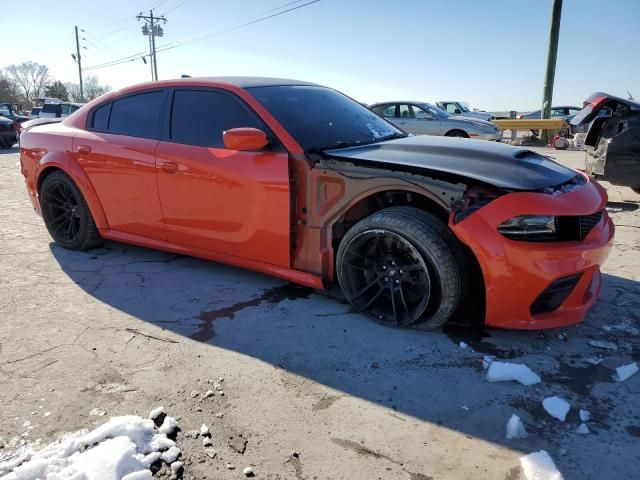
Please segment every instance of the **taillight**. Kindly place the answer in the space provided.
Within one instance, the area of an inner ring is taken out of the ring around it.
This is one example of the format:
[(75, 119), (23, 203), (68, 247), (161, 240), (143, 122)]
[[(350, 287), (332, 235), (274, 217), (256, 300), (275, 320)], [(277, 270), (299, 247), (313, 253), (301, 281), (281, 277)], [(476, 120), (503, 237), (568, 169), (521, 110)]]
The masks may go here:
[(521, 119), (524, 117), (522, 116), (524, 115), (520, 114), (516, 116), (516, 119)]

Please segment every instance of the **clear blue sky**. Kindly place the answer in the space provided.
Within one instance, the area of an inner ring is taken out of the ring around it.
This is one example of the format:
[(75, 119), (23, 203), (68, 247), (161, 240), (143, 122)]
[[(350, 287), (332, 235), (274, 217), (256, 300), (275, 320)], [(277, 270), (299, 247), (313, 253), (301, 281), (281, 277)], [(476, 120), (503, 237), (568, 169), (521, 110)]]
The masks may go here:
[[(551, 0), (323, 0), (315, 4), (241, 29), (191, 43), (158, 55), (159, 78), (172, 78), (184, 73), (192, 75), (246, 75), (275, 76), (308, 80), (334, 87), (364, 102), (403, 99), (421, 100), (460, 99), (485, 110), (530, 110), (539, 108), (545, 67)], [(5, 7), (0, 23), (5, 42), (0, 59), (0, 67), (30, 59), (47, 64), (58, 79), (77, 80), (77, 69), (71, 58), (73, 25), (86, 29), (84, 65), (89, 66), (148, 50), (148, 42), (134, 16), (157, 3), (156, 13), (168, 12), (164, 39), (158, 39), (158, 45), (170, 44), (200, 32), (230, 28), (291, 0), (237, 0), (233, 2), (213, 0), (35, 0), (16, 3), (9, 12)], [(554, 97), (554, 104), (578, 104), (593, 91), (602, 90), (626, 97), (626, 89), (640, 100), (640, 0), (564, 0)], [(140, 60), (89, 72), (116, 88), (150, 79), (149, 66)]]

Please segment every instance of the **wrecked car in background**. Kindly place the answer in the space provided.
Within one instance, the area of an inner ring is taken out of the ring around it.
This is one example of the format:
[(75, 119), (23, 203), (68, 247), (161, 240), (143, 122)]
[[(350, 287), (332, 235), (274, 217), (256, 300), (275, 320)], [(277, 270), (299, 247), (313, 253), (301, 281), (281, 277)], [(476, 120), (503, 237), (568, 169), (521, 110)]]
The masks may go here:
[(571, 124), (576, 127), (590, 123), (585, 142), (586, 155), (585, 162), (585, 169), (588, 174), (605, 180), (617, 185), (631, 187), (635, 192), (640, 193), (640, 104), (634, 101), (610, 95), (597, 91), (586, 100), (584, 108), (571, 120)]
[(22, 133), (20, 162), (30, 199), (56, 243), (71, 250), (90, 249), (107, 239), (209, 259), (255, 270), (320, 290), (337, 280), (349, 302), (358, 310), (385, 324), (432, 329), (440, 327), (471, 304), (488, 326), (530, 329), (555, 327), (580, 322), (599, 294), (601, 283), (600, 269), (612, 244), (615, 229), (605, 209), (607, 201), (605, 190), (586, 176), (531, 151), (493, 142), (473, 142), (458, 138), (410, 136), (350, 98), (330, 88), (300, 81), (244, 77), (172, 79), (132, 86), (96, 99), (59, 123), (35, 126)]

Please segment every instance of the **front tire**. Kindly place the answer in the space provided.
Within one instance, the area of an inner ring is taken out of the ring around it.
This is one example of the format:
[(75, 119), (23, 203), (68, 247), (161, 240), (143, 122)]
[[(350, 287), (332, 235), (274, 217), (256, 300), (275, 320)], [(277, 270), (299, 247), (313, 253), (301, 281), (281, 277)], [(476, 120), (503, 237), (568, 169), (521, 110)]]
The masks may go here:
[(395, 326), (404, 326), (414, 324), (419, 328), (431, 330), (439, 328), (447, 322), (456, 310), (464, 294), (465, 284), (464, 253), (450, 230), (435, 216), (413, 207), (392, 207), (380, 211), (360, 221), (349, 230), (341, 242), (337, 254), (337, 276), (344, 295), (356, 309), (384, 324)]
[(103, 243), (89, 208), (80, 190), (70, 177), (61, 171), (56, 171), (47, 176), (44, 180), (40, 192), (40, 201), (43, 218), (48, 231), (55, 242), (66, 249), (75, 250), (83, 250), (97, 247)]

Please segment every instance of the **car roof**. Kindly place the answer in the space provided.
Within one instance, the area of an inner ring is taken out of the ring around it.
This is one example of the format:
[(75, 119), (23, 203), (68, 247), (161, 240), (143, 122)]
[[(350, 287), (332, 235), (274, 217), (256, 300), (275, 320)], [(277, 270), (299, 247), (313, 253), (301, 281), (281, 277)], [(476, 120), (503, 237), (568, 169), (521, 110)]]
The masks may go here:
[(370, 105), (370, 107), (379, 106), (379, 105), (396, 104), (405, 104), (426, 105), (433, 105), (432, 103), (423, 101), (412, 101), (402, 100), (400, 101), (391, 101), (377, 102), (375, 103)]

